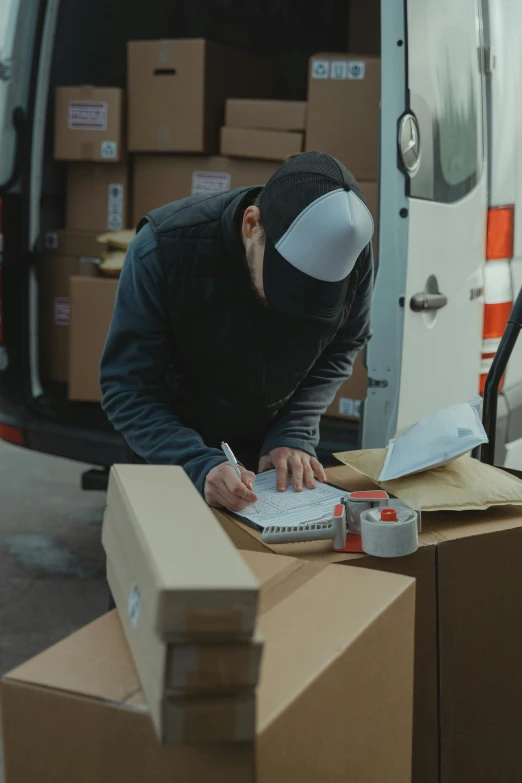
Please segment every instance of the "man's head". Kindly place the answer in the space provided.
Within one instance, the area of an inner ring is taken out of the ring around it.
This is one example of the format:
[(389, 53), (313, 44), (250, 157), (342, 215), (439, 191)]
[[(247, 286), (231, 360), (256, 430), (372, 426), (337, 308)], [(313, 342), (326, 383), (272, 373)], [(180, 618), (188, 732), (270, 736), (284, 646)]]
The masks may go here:
[(280, 167), (265, 186), (256, 202), (245, 210), (242, 231), (252, 281), (258, 296), (272, 308), (288, 314), (328, 322), (336, 322), (343, 308), (349, 277), (358, 257), (373, 236), (373, 221), (361, 190), (350, 172), (332, 156), (316, 151), (295, 156)]

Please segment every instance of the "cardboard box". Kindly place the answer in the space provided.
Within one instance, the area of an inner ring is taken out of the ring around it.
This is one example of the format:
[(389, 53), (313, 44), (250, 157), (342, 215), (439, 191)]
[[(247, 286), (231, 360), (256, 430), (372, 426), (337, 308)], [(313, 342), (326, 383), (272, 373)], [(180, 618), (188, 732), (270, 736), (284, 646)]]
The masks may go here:
[(103, 233), (109, 230), (120, 230), (128, 228), (128, 207), (129, 203), (128, 168), (126, 164), (117, 164), (113, 165), (73, 163), (68, 165), (67, 190), (67, 228), (76, 231)]
[(236, 187), (264, 185), (281, 164), (275, 162), (235, 159), (218, 156), (201, 157), (195, 156), (151, 156), (136, 155), (134, 163), (134, 184), (133, 223), (137, 224), (141, 218), (153, 209), (175, 200), (193, 195), (203, 195), (214, 192), (222, 192)]
[(88, 86), (60, 87), (56, 89), (54, 157), (59, 160), (116, 162), (125, 160), (126, 154), (124, 143), (123, 118), (123, 90), (116, 88), (104, 88)]
[(276, 783), (354, 780), (366, 783), (407, 783), (410, 779), (413, 621), (414, 584), (403, 577), (354, 569), (326, 568), (283, 557), (250, 554), (247, 561), (262, 585), (260, 625), (267, 644), (258, 699), (256, 742), (168, 747), (158, 745), (117, 613), (110, 613), (8, 674), (1, 685), (5, 767), (7, 783), (25, 783), (34, 779), (42, 783), (112, 783), (116, 779), (129, 783), (187, 781), (217, 783)]
[[(520, 615), (522, 611), (522, 574), (519, 567), (522, 554), (522, 509), (507, 506), (480, 512), (423, 512), (423, 530), (419, 537), (420, 549), (412, 556), (381, 561), (371, 557), (334, 553), (321, 543), (268, 547), (263, 545), (256, 532), (218, 513), (220, 519), (235, 542), (244, 549), (297, 555), (313, 562), (337, 563), (404, 574), (416, 577), (415, 681), (414, 692), (413, 783), (460, 783), (464, 781), (487, 783), (492, 780), (519, 780), (522, 770), (519, 748), (522, 723), (519, 706), (522, 701), (522, 679), (520, 675)], [(329, 480), (337, 486), (351, 490), (372, 488), (372, 483), (345, 466), (327, 469)]]
[(134, 612), (143, 611), (150, 618), (154, 629), (163, 640), (182, 642), (193, 640), (216, 641), (251, 640), (255, 628), (259, 586), (226, 535), (216, 526), (213, 514), (182, 469), (174, 466), (115, 465), (111, 470), (102, 539), (108, 557), (118, 572), (130, 571), (138, 595), (139, 607)]
[(334, 400), (327, 409), (324, 415), (327, 417), (355, 421), (360, 420), (361, 410), (361, 402), (367, 397), (368, 377), (368, 372), (364, 362), (363, 356), (360, 352), (355, 359), (352, 376), (342, 384)]
[(306, 126), (306, 115), (307, 103), (303, 101), (230, 99), (226, 101), (225, 125), (230, 127), (241, 128), (292, 131), (304, 131)]
[(296, 132), (250, 129), (230, 127), (222, 127), (221, 132), (221, 143), (220, 148), (221, 154), (236, 157), (261, 159), (285, 161), (289, 155), (301, 152), (303, 148), (303, 134)]
[(96, 243), (96, 235), (60, 230), (46, 234), (45, 240), (46, 251), (42, 256), (39, 271), (39, 329), (40, 369), (41, 375), (44, 380), (55, 382), (67, 382), (69, 371), (69, 341), (70, 309), (69, 278), (74, 275), (96, 276), (100, 257), (93, 254), (100, 252), (100, 245)]
[(327, 53), (314, 55), (310, 61), (308, 92), (308, 104), (306, 138), (306, 151), (319, 150), (335, 156), (349, 169), (357, 180), (378, 181), (379, 141), (379, 109), (381, 97), (381, 63), (379, 58), (359, 55), (353, 57), (342, 54)]
[(349, 8), (348, 51), (358, 53), (370, 54), (379, 56), (381, 52), (381, 0), (351, 0)]
[(128, 103), (129, 149), (133, 151), (156, 152), (217, 152), (219, 143), (219, 129), (223, 125), (225, 100), (229, 97), (270, 97), (273, 90), (273, 65), (251, 55), (199, 39), (180, 40), (134, 41), (128, 42)]
[(101, 398), (99, 383), (99, 369), (101, 357), (113, 312), (118, 281), (101, 277), (71, 277), (70, 282), (71, 314), (69, 349), (69, 400), (100, 402)]
[[(438, 688), (437, 606), (436, 553), (435, 540), (427, 530), (420, 535), (421, 546), (416, 554), (402, 558), (386, 559), (347, 553), (333, 553), (330, 542), (314, 542), (270, 547), (262, 543), (260, 533), (216, 510), (216, 516), (238, 548), (258, 553), (276, 553), (286, 556), (300, 557), (316, 564), (336, 564), (400, 574), (416, 579), (414, 704), (412, 782), (417, 783), (439, 783)], [(345, 466), (327, 469), (328, 478), (331, 483), (344, 489), (355, 490), (372, 488), (371, 482)]]

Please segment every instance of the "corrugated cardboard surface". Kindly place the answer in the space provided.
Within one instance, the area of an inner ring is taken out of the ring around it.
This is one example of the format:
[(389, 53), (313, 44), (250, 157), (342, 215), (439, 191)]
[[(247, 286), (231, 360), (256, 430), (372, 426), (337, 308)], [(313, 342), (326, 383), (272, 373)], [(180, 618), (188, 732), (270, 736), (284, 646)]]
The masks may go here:
[(126, 164), (116, 164), (109, 166), (98, 164), (73, 163), (68, 165), (67, 192), (67, 228), (74, 231), (101, 233), (110, 230), (119, 230), (128, 228), (128, 209), (129, 203), (128, 168)]
[[(379, 108), (381, 95), (380, 58), (357, 55), (322, 53), (312, 57), (310, 61), (306, 139), (306, 150), (319, 150), (331, 154), (340, 160), (358, 180), (376, 181), (378, 177)], [(331, 73), (332, 63), (340, 63), (344, 78), (316, 78), (313, 74)], [(346, 78), (353, 63), (364, 73), (364, 78)]]
[(230, 127), (290, 131), (305, 131), (307, 103), (303, 101), (229, 99), (226, 103), (225, 120), (225, 125)]
[(116, 570), (119, 557), (126, 558), (120, 570), (130, 569), (140, 597), (140, 602), (161, 637), (170, 641), (251, 639), (255, 628), (259, 585), (225, 534), (216, 526), (214, 516), (181, 467), (172, 466), (116, 465), (111, 470), (102, 539), (108, 557)]
[(445, 541), (438, 546), (441, 710), (441, 783), (505, 781), (522, 781), (522, 758), (520, 752), (520, 739), (522, 731), (522, 677), (521, 658), (522, 632), (520, 619), (522, 615), (522, 512), (517, 528), (498, 530), (463, 538), (455, 531), (455, 540)]
[[(96, 276), (98, 268), (92, 263), (87, 262), (76, 256), (65, 256), (55, 253), (47, 252), (42, 257), (39, 269), (39, 328), (40, 368), (42, 379), (55, 382), (67, 382), (69, 373), (69, 350), (70, 304), (69, 279), (72, 275)], [(67, 247), (68, 242), (59, 242)]]
[[(123, 118), (123, 90), (116, 88), (103, 88), (87, 86), (78, 87), (60, 87), (56, 89), (55, 136), (54, 157), (59, 160), (79, 161), (102, 161), (107, 164), (125, 160), (126, 154), (124, 143)], [(75, 118), (73, 111), (74, 107), (81, 109), (82, 105), (87, 110), (91, 107), (96, 113), (91, 125), (86, 118), (81, 119)]]
[(112, 316), (118, 281), (99, 277), (71, 277), (70, 282), (71, 316), (69, 347), (69, 399), (73, 400), (98, 402), (102, 399), (99, 385), (99, 368), (101, 356)]
[(131, 656), (116, 612), (111, 612), (34, 659), (10, 681), (3, 681), (1, 692), (3, 720), (2, 724), (6, 778), (9, 783), (73, 783), (114, 783), (119, 780), (128, 783), (173, 783), (173, 769), (180, 779), (213, 783), (254, 783), (254, 746), (250, 743), (172, 747), (159, 745)]
[(133, 224), (137, 224), (148, 211), (175, 200), (193, 195), (218, 192), (232, 188), (265, 184), (275, 172), (281, 163), (275, 162), (229, 158), (222, 156), (177, 156), (137, 155), (134, 159), (134, 181)]
[(289, 586), (260, 618), (267, 648), (258, 696), (257, 742), (185, 747), (162, 747), (154, 741), (152, 726), (116, 611), (106, 615), (8, 675), (2, 683), (2, 696), (5, 763), (8, 783), (25, 783), (36, 778), (42, 783), (98, 783), (184, 780), (204, 783), (247, 783), (256, 779), (257, 783), (287, 783), (292, 780), (315, 783), (319, 780), (354, 780), (363, 783), (407, 783), (410, 779), (413, 621), (414, 584), (403, 577), (353, 569), (316, 568), (303, 583), (295, 578), (307, 565), (264, 555), (255, 562), (256, 575), (267, 586), (267, 598), (288, 579)]
[(222, 127), (221, 132), (220, 152), (224, 155), (248, 158), (285, 161), (288, 156), (303, 151), (303, 133), (295, 132), (268, 130), (263, 130), (229, 127)]
[(218, 152), (219, 129), (223, 123), (225, 99), (229, 97), (270, 97), (272, 92), (273, 70), (270, 64), (250, 55), (198, 39), (184, 40), (134, 41), (128, 42), (128, 103), (129, 150), (133, 151), (156, 152)]

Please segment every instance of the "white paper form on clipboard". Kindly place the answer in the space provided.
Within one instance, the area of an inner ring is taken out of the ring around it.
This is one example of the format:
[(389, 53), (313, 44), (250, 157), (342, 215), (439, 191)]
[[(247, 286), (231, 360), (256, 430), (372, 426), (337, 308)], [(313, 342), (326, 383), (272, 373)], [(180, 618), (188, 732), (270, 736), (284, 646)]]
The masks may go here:
[(253, 490), (259, 499), (256, 504), (235, 515), (242, 521), (257, 529), (261, 530), (270, 525), (300, 525), (326, 518), (331, 518), (335, 506), (346, 492), (339, 489), (316, 481), (316, 487), (312, 490), (305, 488), (300, 492), (295, 492), (292, 488), (290, 477), (286, 492), (278, 492), (276, 484), (276, 471), (272, 470), (257, 475)]

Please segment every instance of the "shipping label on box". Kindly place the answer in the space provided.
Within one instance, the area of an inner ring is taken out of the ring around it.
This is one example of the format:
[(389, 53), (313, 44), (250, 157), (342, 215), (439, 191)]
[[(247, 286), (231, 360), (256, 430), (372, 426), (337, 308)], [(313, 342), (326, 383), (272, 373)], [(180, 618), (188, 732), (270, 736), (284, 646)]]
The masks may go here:
[(221, 193), (230, 190), (231, 184), (231, 174), (228, 172), (194, 171), (192, 177), (192, 188), (191, 195), (194, 196), (206, 195), (216, 193)]
[(119, 161), (125, 157), (123, 123), (123, 91), (118, 88), (104, 88), (84, 86), (58, 87), (56, 91), (55, 122), (55, 136), (54, 157), (59, 160), (80, 161)]
[(67, 297), (55, 297), (54, 304), (54, 323), (58, 326), (69, 326), (70, 322), (70, 299)]
[(103, 131), (107, 130), (107, 119), (108, 105), (106, 101), (70, 100), (68, 106), (68, 128), (74, 130), (96, 130)]

